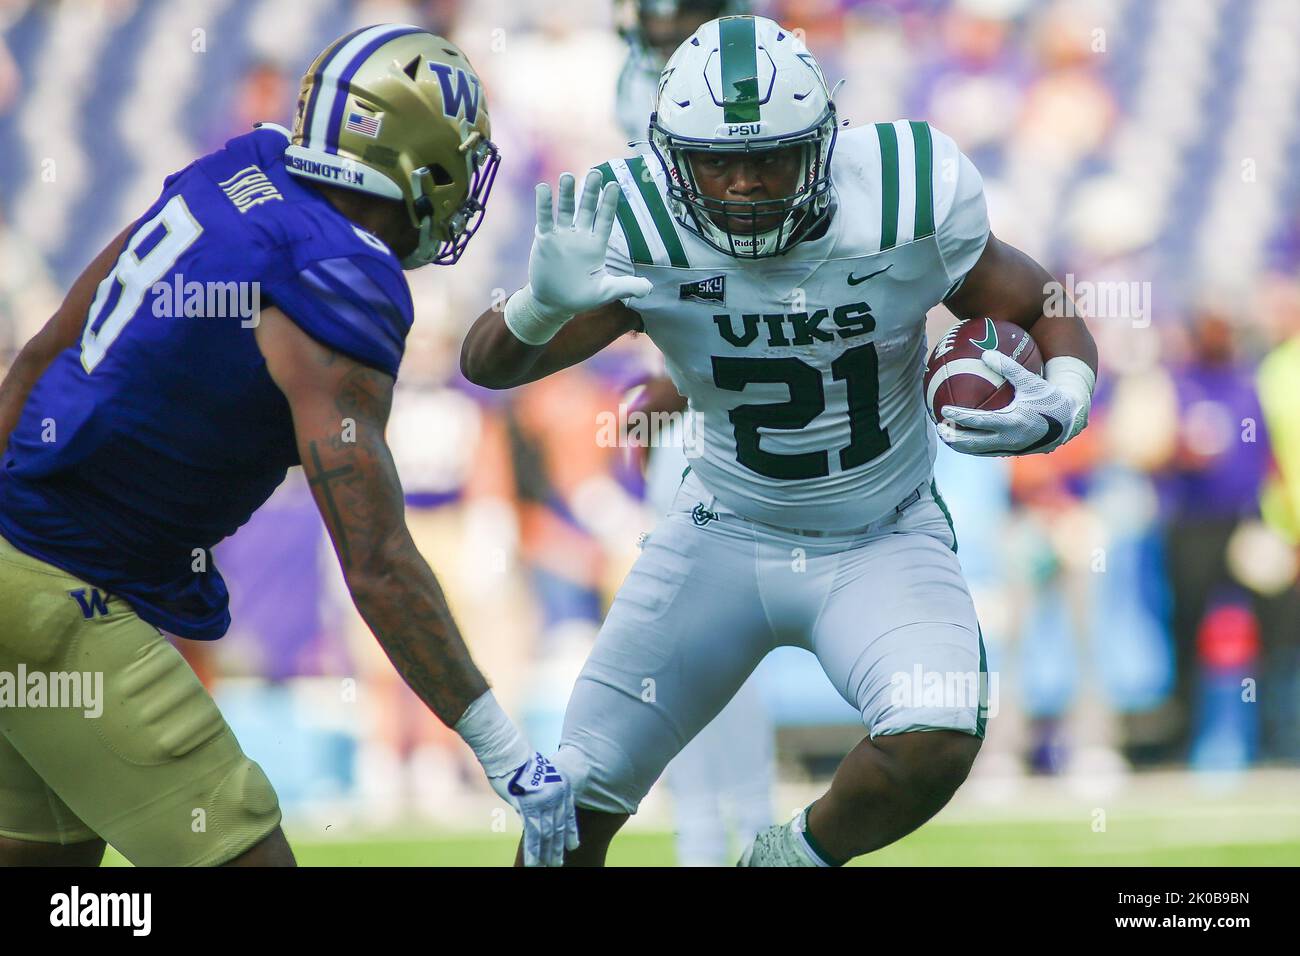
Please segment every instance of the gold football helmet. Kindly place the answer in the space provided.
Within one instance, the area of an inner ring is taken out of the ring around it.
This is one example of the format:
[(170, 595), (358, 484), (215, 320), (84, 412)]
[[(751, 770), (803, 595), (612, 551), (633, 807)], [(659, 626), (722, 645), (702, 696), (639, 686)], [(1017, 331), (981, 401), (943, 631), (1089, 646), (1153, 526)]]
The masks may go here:
[(334, 41), (314, 60), (303, 79), (291, 142), (285, 153), (286, 167), (295, 175), (404, 202), (414, 226), (420, 230), (420, 245), (401, 262), (404, 268), (455, 262), (480, 224), (499, 162), (499, 152), (490, 139), (490, 122), (481, 83), (463, 53), (451, 42), (415, 26), (386, 24), (359, 29)]

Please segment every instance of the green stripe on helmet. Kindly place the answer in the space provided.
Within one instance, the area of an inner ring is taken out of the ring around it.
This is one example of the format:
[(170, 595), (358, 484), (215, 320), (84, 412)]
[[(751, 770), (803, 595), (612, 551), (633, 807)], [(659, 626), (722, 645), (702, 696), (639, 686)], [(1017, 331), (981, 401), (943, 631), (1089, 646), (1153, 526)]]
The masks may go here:
[[(630, 259), (634, 263), (645, 265), (652, 265), (653, 261), (645, 238), (620, 184), (620, 192), (616, 215), (627, 241)], [(601, 173), (604, 184), (618, 181), (610, 164), (606, 163), (595, 168)]]
[(881, 163), (882, 210), (880, 247), (882, 251), (893, 247), (897, 240), (899, 201), (899, 155), (896, 131), (893, 124), (886, 123), (875, 124), (880, 142)]
[(752, 123), (760, 120), (755, 22), (752, 16), (725, 17), (719, 21), (720, 66), (724, 114), (724, 121), (728, 123)]
[(932, 142), (928, 123), (911, 120), (910, 125), (913, 139), (915, 163), (915, 210), (913, 236), (915, 240), (934, 234), (932, 159)]
[(667, 252), (671, 265), (678, 268), (688, 268), (689, 264), (672, 218), (657, 189), (642, 157), (635, 157), (626, 160), (629, 171), (637, 185)]

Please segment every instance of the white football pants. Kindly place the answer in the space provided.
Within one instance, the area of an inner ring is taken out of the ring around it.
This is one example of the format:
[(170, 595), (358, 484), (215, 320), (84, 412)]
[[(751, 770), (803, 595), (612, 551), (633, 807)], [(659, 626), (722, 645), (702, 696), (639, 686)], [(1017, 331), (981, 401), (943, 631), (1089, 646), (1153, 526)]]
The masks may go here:
[(859, 711), (871, 736), (949, 728), (983, 737), (987, 687), (983, 649), (974, 609), (954, 551), (954, 534), (931, 484), (920, 486), (884, 519), (851, 534), (815, 536), (744, 519), (719, 504), (691, 471), (682, 482), (670, 510), (653, 531), (615, 599), (569, 701), (556, 763), (573, 783), (578, 806), (611, 813), (632, 813), (672, 758), (719, 713), (770, 650), (787, 644), (814, 652), (837, 691)]

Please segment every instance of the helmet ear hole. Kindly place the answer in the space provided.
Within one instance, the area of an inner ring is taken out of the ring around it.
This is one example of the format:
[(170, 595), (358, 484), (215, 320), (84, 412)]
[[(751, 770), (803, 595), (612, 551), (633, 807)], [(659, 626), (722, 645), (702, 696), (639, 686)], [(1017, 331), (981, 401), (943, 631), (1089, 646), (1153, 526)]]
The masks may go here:
[(421, 61), (421, 57), (417, 55), (403, 68), (403, 72), (413, 81), (417, 80), (419, 66)]
[(440, 164), (433, 164), (428, 167), (431, 176), (435, 185), (440, 186), (445, 186), (453, 183), (454, 179), (450, 173)]

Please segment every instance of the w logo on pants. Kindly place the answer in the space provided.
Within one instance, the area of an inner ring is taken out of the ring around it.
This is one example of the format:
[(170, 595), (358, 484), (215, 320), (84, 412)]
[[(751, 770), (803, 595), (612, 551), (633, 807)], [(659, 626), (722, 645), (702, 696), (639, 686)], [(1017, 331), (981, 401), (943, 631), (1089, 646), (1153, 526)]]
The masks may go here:
[(87, 597), (87, 589), (83, 588), (69, 591), (69, 595), (76, 600), (85, 619), (89, 620), (96, 616), (109, 616), (107, 604), (111, 599), (111, 595), (103, 594), (97, 589), (89, 589), (89, 597)]

